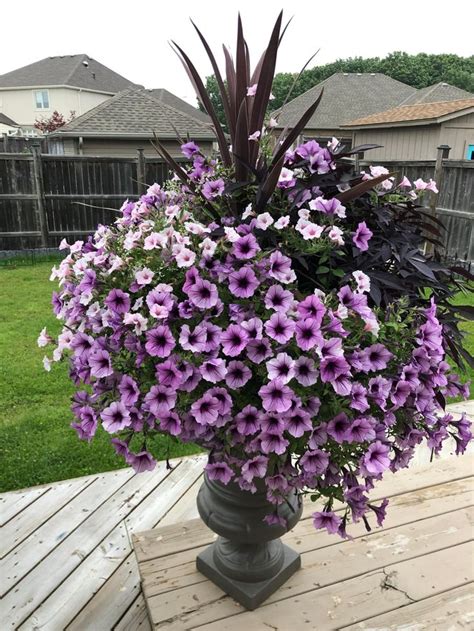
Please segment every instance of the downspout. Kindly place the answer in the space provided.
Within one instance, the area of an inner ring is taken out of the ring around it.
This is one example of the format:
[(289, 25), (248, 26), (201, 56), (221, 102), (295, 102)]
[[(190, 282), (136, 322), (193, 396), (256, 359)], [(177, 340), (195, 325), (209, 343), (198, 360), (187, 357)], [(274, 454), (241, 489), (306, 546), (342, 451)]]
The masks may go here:
[(79, 155), (83, 156), (83, 138), (81, 135), (78, 139), (78, 151)]

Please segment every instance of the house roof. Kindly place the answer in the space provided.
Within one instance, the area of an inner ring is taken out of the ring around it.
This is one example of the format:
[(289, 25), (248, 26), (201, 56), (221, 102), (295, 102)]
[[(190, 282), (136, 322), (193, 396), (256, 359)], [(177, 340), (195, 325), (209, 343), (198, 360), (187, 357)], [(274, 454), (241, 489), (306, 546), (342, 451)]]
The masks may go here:
[(393, 107), (416, 92), (414, 88), (380, 73), (336, 73), (330, 77), (288, 103), (274, 114), (278, 114), (278, 127), (293, 126), (302, 115), (317, 98), (324, 87), (324, 93), (321, 102), (306, 127), (316, 129), (339, 129), (345, 122)]
[(32, 87), (69, 86), (113, 94), (136, 84), (129, 80), (85, 54), (70, 55), (49, 57), (12, 71), (0, 76), (0, 88)]
[(176, 130), (181, 137), (189, 136), (195, 140), (213, 140), (215, 135), (210, 125), (194, 115), (171, 106), (154, 97), (149, 90), (135, 88), (123, 91), (70, 122), (70, 123), (54, 132), (51, 136), (94, 137), (116, 137), (125, 138), (129, 137), (152, 138), (154, 133), (161, 139), (176, 139)]
[(4, 124), (10, 126), (18, 126), (19, 125), (10, 118), (3, 113), (0, 112), (0, 124)]
[(474, 97), (472, 98), (453, 101), (445, 101), (430, 103), (423, 103), (412, 105), (407, 105), (394, 108), (351, 121), (345, 125), (346, 127), (385, 126), (400, 125), (413, 123), (422, 124), (427, 124), (435, 122), (440, 122), (445, 117), (451, 115), (463, 115), (470, 112), (474, 107)]
[(474, 98), (474, 94), (444, 82), (440, 82), (433, 85), (417, 90), (417, 92), (406, 99), (398, 105), (410, 105), (420, 103), (424, 103), (459, 100), (464, 99)]
[(210, 117), (205, 113), (165, 89), (157, 89), (147, 90), (154, 98), (168, 105), (184, 112), (208, 124), (212, 124)]

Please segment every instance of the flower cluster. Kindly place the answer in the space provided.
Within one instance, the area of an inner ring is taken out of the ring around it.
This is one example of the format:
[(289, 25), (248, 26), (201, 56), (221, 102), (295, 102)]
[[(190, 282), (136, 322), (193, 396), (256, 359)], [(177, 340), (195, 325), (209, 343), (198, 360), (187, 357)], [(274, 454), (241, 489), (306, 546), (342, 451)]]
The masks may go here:
[[(317, 185), (298, 189), (302, 176), (325, 175), (335, 168), (333, 154), (337, 141), (324, 148), (311, 140), (287, 153), (275, 193), (265, 212), (256, 212), (248, 198), (238, 218), (228, 212), (232, 200), (226, 191), (226, 173), (219, 163), (203, 156), (193, 141), (181, 147), (190, 164), (188, 175), (194, 188), (170, 180), (164, 187), (154, 184), (137, 202), (126, 202), (114, 226), (100, 226), (88, 240), (60, 246), (70, 251), (52, 275), (61, 285), (53, 297), (54, 312), (65, 325), (56, 341), (43, 330), (39, 345), (55, 344), (52, 361), (69, 358), (71, 377), (79, 389), (73, 400), (74, 428), (81, 439), (91, 441), (100, 428), (110, 434), (115, 449), (137, 472), (154, 468), (153, 439), (160, 434), (209, 449), (208, 476), (225, 484), (234, 479), (241, 488), (255, 493), (257, 480), (263, 480), (276, 512), (266, 517), (270, 524), (282, 520), (277, 509), (292, 489), (323, 499), (324, 509), (314, 514), (314, 525), (346, 536), (346, 521), (364, 519), (371, 510), (381, 524), (387, 504), (371, 505), (367, 493), (384, 474), (407, 466), (417, 445), (425, 439), (436, 454), (450, 436), (456, 441), (456, 453), (463, 453), (471, 435), (465, 415), (460, 420), (438, 413), (443, 396), (467, 395), (467, 389), (450, 370), (445, 358), (442, 328), (434, 299), (427, 308), (413, 308), (402, 297), (387, 309), (378, 309), (369, 300), (371, 277), (359, 269), (344, 278), (334, 270), (338, 283), (331, 290), (305, 289), (304, 272), (294, 269), (300, 253), (309, 252), (323, 260), (346, 244), (363, 253), (369, 248), (373, 232), (364, 220), (353, 229), (346, 220), (352, 209)], [(220, 220), (207, 218), (207, 208), (219, 209)], [(346, 504), (346, 512), (333, 512), (336, 500)], [(405, 181), (397, 189), (402, 196)]]

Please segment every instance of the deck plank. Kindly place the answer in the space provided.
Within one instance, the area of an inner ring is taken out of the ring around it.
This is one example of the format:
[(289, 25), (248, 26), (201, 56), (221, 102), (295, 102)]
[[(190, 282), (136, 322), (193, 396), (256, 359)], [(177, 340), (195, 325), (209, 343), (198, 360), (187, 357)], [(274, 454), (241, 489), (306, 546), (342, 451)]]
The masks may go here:
[(369, 631), (396, 631), (403, 628), (408, 630), (410, 625), (417, 631), (447, 630), (452, 631), (474, 628), (474, 583), (468, 584), (442, 593), (379, 616), (362, 621), (353, 625), (343, 627), (340, 631), (358, 631), (362, 630)]
[(143, 594), (141, 592), (122, 618), (113, 629), (116, 631), (152, 631), (151, 623), (150, 623)]
[(20, 491), (8, 492), (0, 496), (0, 527), (3, 527), (6, 523), (12, 519), (28, 506), (50, 490), (52, 486), (46, 486), (48, 487), (33, 488)]
[[(59, 629), (89, 629), (97, 617), (97, 608), (102, 609), (101, 620), (105, 628), (111, 628), (132, 603), (139, 591), (139, 579), (130, 541), (130, 534), (143, 528), (153, 527), (181, 497), (195, 478), (201, 474), (202, 464), (199, 459), (187, 459), (177, 467), (144, 499), (126, 516), (125, 520), (116, 526), (75, 570), (58, 587), (55, 592), (39, 606), (25, 624), (25, 628), (45, 629), (53, 627)], [(124, 565), (121, 574), (134, 589), (121, 589), (114, 575)], [(100, 589), (111, 579), (105, 589)]]

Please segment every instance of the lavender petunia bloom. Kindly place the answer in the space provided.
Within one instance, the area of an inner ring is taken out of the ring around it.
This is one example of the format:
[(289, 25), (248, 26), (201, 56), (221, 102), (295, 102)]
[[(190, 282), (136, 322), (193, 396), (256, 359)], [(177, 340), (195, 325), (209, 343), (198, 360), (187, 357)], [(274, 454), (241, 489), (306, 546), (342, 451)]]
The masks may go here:
[(282, 418), (279, 414), (273, 413), (267, 413), (262, 415), (261, 420), (261, 428), (263, 432), (268, 432), (274, 434), (283, 434), (285, 428), (285, 424)]
[(249, 359), (254, 363), (259, 364), (266, 359), (272, 355), (271, 345), (267, 338), (263, 338), (261, 339), (253, 340), (249, 342), (246, 348), (246, 353)]
[(382, 370), (386, 368), (388, 363), (393, 356), (393, 355), (384, 345), (380, 343), (376, 343), (364, 349), (364, 353), (366, 357), (370, 372), (371, 371), (375, 371)]
[(124, 405), (128, 407), (134, 405), (137, 401), (139, 397), (140, 393), (139, 387), (133, 378), (127, 375), (123, 375), (118, 388), (121, 395), (121, 400)]
[(121, 439), (116, 438), (112, 438), (111, 443), (117, 455), (123, 456), (123, 457), (127, 458), (130, 453), (128, 445), (128, 442), (120, 440)]
[(317, 325), (320, 326), (322, 322), (323, 317), (326, 311), (326, 309), (324, 305), (318, 296), (314, 295), (310, 295), (298, 304), (297, 310), (300, 317), (304, 319), (305, 318), (311, 318), (316, 321)]
[(260, 247), (254, 235), (252, 234), (248, 234), (238, 238), (233, 244), (233, 253), (236, 258), (245, 260), (253, 258), (260, 250)]
[(204, 351), (206, 344), (207, 337), (205, 328), (201, 326), (196, 326), (192, 332), (188, 325), (182, 325), (179, 339), (179, 343), (184, 350), (188, 350), (193, 352), (200, 353)]
[(262, 432), (259, 437), (262, 452), (266, 454), (274, 453), (278, 455), (284, 454), (290, 442), (281, 435), (277, 433), (266, 432)]
[(221, 482), (222, 484), (227, 485), (234, 476), (232, 469), (224, 462), (218, 462), (214, 463), (209, 463), (205, 466), (205, 470), (209, 479), (215, 481)]
[(312, 514), (313, 520), (313, 524), (316, 529), (326, 529), (329, 534), (337, 534), (342, 521), (341, 517), (337, 515), (331, 511), (324, 511), (322, 512), (316, 512)]
[(115, 313), (122, 314), (127, 313), (130, 309), (130, 299), (129, 294), (119, 289), (112, 289), (108, 294), (104, 301), (104, 302), (109, 309)]
[(386, 402), (390, 392), (391, 388), (391, 381), (388, 380), (380, 376), (370, 379), (368, 383), (368, 394), (369, 398), (375, 402), (379, 406), (384, 410), (386, 405)]
[(279, 379), (286, 384), (292, 379), (295, 373), (294, 368), (295, 361), (286, 353), (279, 353), (278, 355), (266, 363), (269, 380)]
[(318, 372), (315, 365), (314, 361), (310, 358), (302, 356), (295, 361), (294, 366), (294, 375), (297, 381), (302, 385), (307, 387), (315, 384), (318, 378)]
[(153, 385), (145, 396), (144, 400), (146, 409), (155, 417), (160, 417), (161, 415), (168, 414), (175, 405), (177, 396), (175, 391), (172, 389), (162, 385)]
[(295, 335), (296, 341), (300, 349), (304, 351), (307, 351), (315, 347), (318, 342), (319, 344), (322, 340), (320, 328), (316, 320), (312, 318), (305, 318), (307, 319), (297, 321), (295, 328)]
[(222, 329), (216, 325), (206, 321), (199, 325), (199, 328), (203, 330), (205, 333), (204, 352), (209, 353), (214, 351), (218, 349), (222, 332)]
[(87, 359), (88, 356), (94, 344), (94, 339), (90, 336), (80, 332), (75, 334), (70, 343), (71, 348), (74, 352), (75, 357)]
[(206, 280), (199, 278), (187, 291), (190, 301), (197, 307), (201, 309), (209, 309), (215, 306), (218, 301), (218, 294), (217, 287), (213, 284)]
[(350, 408), (357, 410), (362, 413), (369, 409), (370, 405), (367, 401), (367, 391), (363, 385), (355, 382), (352, 386), (351, 395), (351, 401), (349, 404)]
[(152, 471), (155, 467), (157, 463), (151, 455), (146, 451), (142, 451), (135, 454), (130, 453), (126, 456), (126, 460), (129, 465), (132, 466), (136, 473), (140, 473), (146, 471)]
[(168, 357), (175, 346), (175, 341), (169, 327), (164, 325), (160, 325), (146, 332), (146, 337), (147, 341), (144, 347), (150, 356), (164, 358)]
[(263, 321), (259, 318), (255, 317), (240, 322), (241, 326), (248, 332), (249, 340), (262, 340), (263, 325)]
[(216, 180), (209, 180), (205, 182), (202, 188), (202, 194), (207, 200), (211, 200), (219, 196), (221, 196), (224, 190), (225, 186), (224, 180), (220, 178)]
[(295, 328), (295, 323), (284, 314), (276, 311), (264, 325), (267, 335), (281, 344), (285, 344), (292, 338)]
[(114, 433), (121, 430), (130, 425), (131, 421), (129, 412), (122, 402), (114, 402), (101, 412), (102, 424), (105, 430), (110, 433)]
[(291, 260), (289, 257), (282, 255), (278, 250), (271, 253), (269, 260), (270, 266), (269, 273), (271, 277), (281, 282), (288, 283), (292, 275)]
[(349, 365), (343, 357), (330, 356), (321, 360), (320, 371), (320, 377), (323, 382), (329, 382), (334, 381), (338, 377), (342, 375), (350, 376), (350, 372)]
[(189, 158), (188, 159), (192, 158), (195, 154), (199, 153), (200, 149), (198, 145), (192, 141), (187, 142), (181, 145), (181, 151), (185, 157)]
[(375, 426), (375, 419), (368, 417), (361, 417), (352, 421), (346, 432), (346, 440), (349, 442), (358, 442), (356, 443), (375, 440), (376, 436), (374, 428)]
[(250, 266), (244, 266), (239, 270), (231, 273), (229, 277), (229, 289), (233, 295), (239, 298), (248, 298), (254, 295), (256, 289), (259, 285), (259, 282), (253, 270)]
[(346, 397), (350, 395), (352, 387), (352, 383), (348, 375), (342, 374), (336, 377), (331, 381), (331, 385), (334, 390), (338, 395)]
[(312, 426), (311, 419), (308, 413), (302, 410), (295, 410), (288, 419), (286, 424), (286, 428), (289, 434), (297, 438), (299, 438), (304, 435), (305, 432), (312, 430)]
[(91, 352), (88, 358), (88, 362), (91, 369), (91, 375), (92, 375), (98, 378), (104, 378), (113, 374), (113, 369), (111, 363), (110, 355), (107, 351), (98, 349)]
[(176, 436), (180, 434), (182, 430), (181, 425), (181, 421), (178, 415), (172, 411), (167, 414), (161, 415), (159, 421), (159, 426), (161, 430), (166, 432), (171, 435)]
[(207, 361), (201, 365), (200, 369), (202, 377), (207, 381), (212, 383), (216, 383), (224, 379), (227, 373), (226, 365), (224, 360), (220, 358), (212, 358)]
[(345, 218), (346, 214), (345, 212), (345, 208), (337, 198), (325, 199), (323, 197), (319, 197), (314, 200), (310, 201), (308, 205), (311, 210), (315, 210), (331, 216), (335, 215), (341, 218)]
[(228, 415), (231, 411), (233, 402), (231, 397), (225, 388), (215, 387), (208, 390), (208, 394), (209, 394), (218, 400), (220, 406), (219, 409), (219, 414), (222, 416)]
[(237, 356), (244, 350), (248, 342), (248, 333), (244, 328), (236, 324), (232, 324), (222, 333), (221, 337), (222, 351), (225, 355), (232, 356)]
[(386, 509), (388, 505), (389, 501), (386, 497), (382, 502), (380, 506), (376, 506), (372, 504), (367, 504), (368, 508), (369, 508), (375, 513), (378, 526), (382, 528), (386, 515)]
[(251, 482), (255, 478), (264, 478), (267, 471), (268, 462), (268, 458), (264, 456), (260, 455), (248, 461), (243, 465), (241, 472), (242, 476), (247, 482)]
[(252, 376), (252, 372), (243, 362), (239, 361), (230, 361), (227, 367), (226, 382), (227, 386), (233, 389), (237, 389), (242, 387), (250, 380)]
[(390, 399), (394, 405), (394, 409), (398, 409), (404, 405), (409, 395), (411, 394), (412, 388), (411, 384), (409, 382), (401, 380), (396, 385), (390, 396)]
[(262, 401), (264, 409), (269, 412), (285, 412), (290, 409), (292, 402), (293, 391), (279, 379), (276, 379), (261, 387), (258, 393)]
[(219, 415), (220, 403), (217, 399), (208, 393), (206, 393), (191, 405), (191, 413), (198, 424), (203, 425), (214, 425)]
[(242, 410), (235, 418), (237, 430), (240, 434), (245, 436), (254, 434), (259, 431), (260, 425), (259, 421), (260, 413), (256, 407), (248, 405), (242, 409)]
[(71, 427), (75, 429), (80, 439), (90, 442), (96, 433), (98, 423), (95, 411), (90, 406), (86, 405), (81, 408), (79, 413), (80, 423), (71, 423)]
[(321, 475), (327, 470), (329, 463), (329, 458), (328, 454), (318, 449), (315, 450), (307, 451), (301, 458), (299, 462), (300, 469), (312, 474)]
[(351, 423), (348, 418), (346, 414), (342, 412), (332, 419), (331, 419), (327, 425), (327, 434), (334, 439), (337, 443), (341, 443), (347, 440), (347, 433)]
[(370, 445), (366, 453), (362, 459), (362, 468), (370, 475), (379, 475), (389, 468), (390, 464), (390, 460), (389, 456), (390, 450), (389, 446), (377, 441)]
[(271, 285), (265, 296), (264, 301), (265, 306), (267, 309), (271, 309), (285, 313), (290, 309), (294, 301), (294, 295), (289, 291), (284, 289), (279, 285)]
[(368, 242), (373, 237), (373, 233), (367, 226), (365, 222), (359, 223), (356, 231), (353, 236), (353, 241), (359, 250), (364, 251), (368, 250)]
[(177, 366), (175, 361), (173, 359), (169, 359), (156, 366), (155, 370), (158, 381), (161, 385), (167, 386), (171, 388), (176, 388), (180, 386), (183, 380), (183, 375)]

